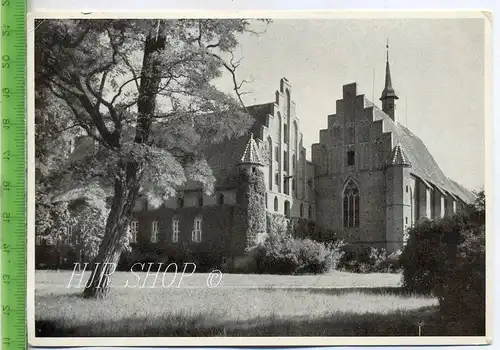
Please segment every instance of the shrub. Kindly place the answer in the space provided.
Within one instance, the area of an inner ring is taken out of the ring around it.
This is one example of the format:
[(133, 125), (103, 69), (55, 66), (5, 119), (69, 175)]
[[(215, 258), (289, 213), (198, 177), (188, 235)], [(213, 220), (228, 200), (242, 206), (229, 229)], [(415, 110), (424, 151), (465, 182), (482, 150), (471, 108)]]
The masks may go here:
[(372, 273), (376, 272), (381, 273), (395, 273), (400, 271), (399, 255), (400, 257), (402, 251), (396, 251), (390, 254), (384, 249), (379, 249), (372, 247), (368, 248), (346, 252), (340, 262), (339, 267), (341, 270), (358, 273)]
[(465, 319), (471, 331), (476, 334), (484, 334), (485, 314), (485, 236), (484, 213), (474, 211), (464, 214), (433, 221), (426, 221), (416, 226), (409, 231), (409, 240), (403, 251), (400, 259), (403, 270), (403, 287), (408, 291), (420, 293), (432, 294), (438, 297), (442, 316), (450, 320)]
[(270, 237), (274, 237), (276, 239), (284, 239), (287, 237), (292, 235), (291, 224), (289, 220), (282, 214), (266, 212), (266, 227)]
[(411, 228), (408, 233), (408, 240), (400, 259), (401, 264), (403, 268), (403, 282), (404, 288), (410, 291), (420, 293), (432, 293), (436, 287), (442, 283), (444, 273), (454, 265), (456, 261), (459, 245), (465, 242), (466, 234), (469, 230), (473, 229), (477, 230), (481, 225), (467, 215), (457, 215), (452, 217), (446, 217), (438, 220), (432, 221), (427, 220)]
[(290, 237), (276, 239), (278, 238), (271, 236), (261, 247), (257, 258), (258, 262), (257, 264), (261, 273), (280, 274), (318, 274), (326, 272), (336, 267), (343, 253), (341, 250), (342, 242), (330, 243), (321, 243), (308, 239), (298, 239)]

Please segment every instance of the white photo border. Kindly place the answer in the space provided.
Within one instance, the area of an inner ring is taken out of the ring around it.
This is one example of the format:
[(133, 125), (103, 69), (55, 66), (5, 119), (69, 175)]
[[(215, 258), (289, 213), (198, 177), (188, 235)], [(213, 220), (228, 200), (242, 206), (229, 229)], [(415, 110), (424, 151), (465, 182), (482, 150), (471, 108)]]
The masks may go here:
[[(324, 346), (343, 345), (358, 346), (403, 345), (478, 345), (491, 344), (493, 327), (493, 270), (494, 263), (493, 230), (493, 148), (494, 144), (493, 133), (493, 66), (492, 15), (490, 11), (454, 10), (428, 10), (424, 11), (394, 10), (288, 11), (211, 11), (188, 10), (184, 11), (114, 11), (82, 13), (81, 11), (54, 11), (28, 13), (27, 18), (27, 194), (27, 317), (28, 345), (33, 347), (90, 346), (246, 346)], [(217, 18), (274, 18), (300, 19), (315, 18), (331, 19), (430, 18), (485, 18), (485, 165), (486, 173), (485, 190), (487, 202), (487, 223), (486, 227), (487, 247), (487, 257), (486, 279), (487, 283), (486, 336), (482, 337), (149, 337), (49, 338), (35, 336), (35, 180), (34, 165), (35, 161), (34, 92), (34, 20), (45, 18), (86, 18), (90, 19), (107, 18)]]

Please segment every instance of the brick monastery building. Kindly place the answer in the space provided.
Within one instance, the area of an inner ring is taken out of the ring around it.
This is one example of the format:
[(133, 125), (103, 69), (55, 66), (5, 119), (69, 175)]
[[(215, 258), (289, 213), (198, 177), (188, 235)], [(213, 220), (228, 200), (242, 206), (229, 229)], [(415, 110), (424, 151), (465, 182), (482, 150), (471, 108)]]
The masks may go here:
[[(161, 208), (149, 208), (145, 200), (138, 200), (130, 228), (135, 243), (139, 246), (156, 246), (171, 254), (183, 252), (204, 253), (210, 255), (212, 260), (221, 262), (244, 255), (246, 249), (256, 245), (266, 231), (266, 213), (278, 213), (292, 219), (308, 220), (314, 222), (317, 229), (329, 229), (354, 246), (373, 246), (393, 251), (402, 247), (407, 229), (424, 218), (435, 219), (460, 211), (474, 200), (473, 194), (447, 177), (419, 138), (398, 122), (395, 109), (398, 97), (392, 87), (389, 63), (387, 60), (385, 83), (380, 99), (382, 105), (380, 109), (358, 92), (355, 83), (344, 85), (342, 99), (336, 101), (336, 113), (329, 115), (327, 129), (319, 131), (319, 143), (312, 145), (312, 161), (307, 160), (302, 138), (300, 119), (296, 114), (292, 86), (283, 78), (272, 102), (248, 107), (255, 120), (253, 127), (244, 136), (207, 149), (205, 155), (216, 178), (215, 194), (211, 196), (203, 195), (200, 184), (188, 183), (178, 197), (166, 201)], [(266, 186), (258, 185), (259, 179)]]

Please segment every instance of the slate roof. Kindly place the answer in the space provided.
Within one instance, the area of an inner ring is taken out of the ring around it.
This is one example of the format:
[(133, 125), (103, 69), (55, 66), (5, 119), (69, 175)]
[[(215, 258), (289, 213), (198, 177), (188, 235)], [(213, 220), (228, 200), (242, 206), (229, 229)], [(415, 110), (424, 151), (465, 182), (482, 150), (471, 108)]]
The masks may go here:
[(437, 187), (438, 190), (445, 191), (451, 194), (459, 197), (466, 203), (471, 203), (475, 201), (475, 196), (472, 192), (455, 182), (451, 180), (445, 175), (420, 138), (413, 134), (409, 129), (398, 123), (395, 123), (390, 117), (371, 102), (365, 98), (365, 107), (372, 107), (374, 114), (374, 120), (383, 120), (383, 124), (384, 132), (392, 132), (394, 142), (399, 142), (412, 166), (411, 173), (425, 181)]

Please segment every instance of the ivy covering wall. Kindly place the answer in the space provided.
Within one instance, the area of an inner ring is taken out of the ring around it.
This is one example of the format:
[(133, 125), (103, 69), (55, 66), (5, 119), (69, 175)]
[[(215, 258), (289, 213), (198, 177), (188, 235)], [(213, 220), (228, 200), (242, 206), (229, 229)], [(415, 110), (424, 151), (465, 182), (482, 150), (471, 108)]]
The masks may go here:
[(257, 238), (258, 234), (266, 231), (266, 219), (265, 196), (266, 190), (264, 176), (263, 172), (259, 168), (255, 167), (251, 169), (241, 169), (238, 175), (237, 203), (242, 208), (241, 212), (242, 218), (241, 223), (242, 227), (246, 222), (246, 236), (245, 249), (249, 249), (257, 244)]

